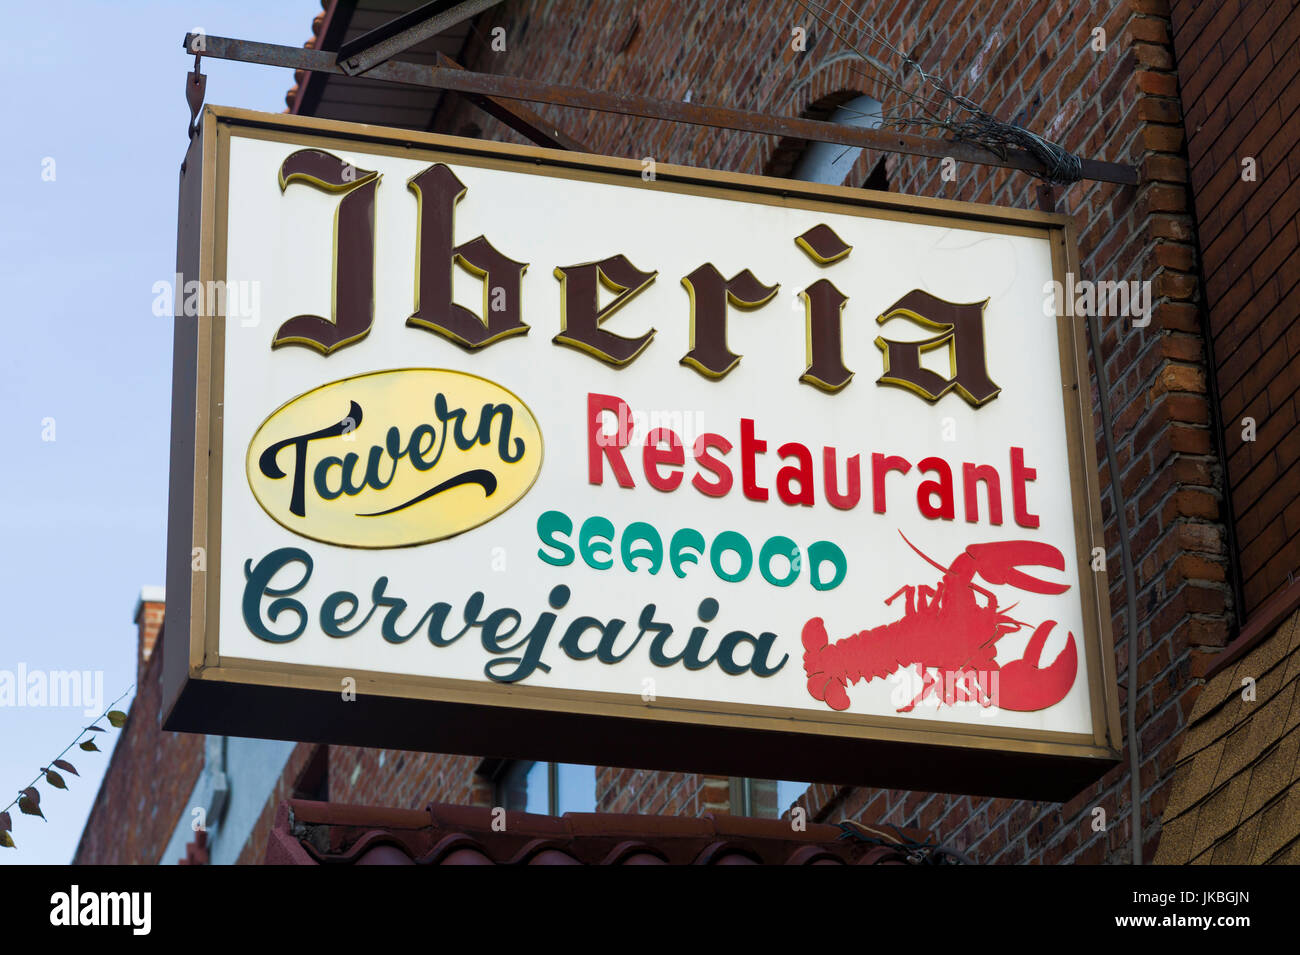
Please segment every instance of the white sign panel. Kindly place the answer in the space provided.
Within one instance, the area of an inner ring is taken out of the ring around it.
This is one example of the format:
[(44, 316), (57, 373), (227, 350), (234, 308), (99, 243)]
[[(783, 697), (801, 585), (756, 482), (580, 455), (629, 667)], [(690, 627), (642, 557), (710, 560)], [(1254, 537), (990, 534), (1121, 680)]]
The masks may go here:
[(433, 138), (422, 148), (310, 130), (218, 121), (211, 113), (203, 135), (216, 138), (210, 279), (224, 282), (224, 312), (213, 320), (212, 486), (219, 488), (219, 549), (203, 625), (204, 659), (256, 673), (354, 674), (367, 686), (469, 687), (492, 705), (641, 715), (680, 723), (706, 711), (710, 722), (876, 739), (952, 741), (1103, 757), (1113, 752), (1107, 721), (1109, 646), (1104, 573), (1091, 565), (1098, 534), (1089, 417), (1082, 428), (1079, 335), (1049, 304), (1069, 251), (1060, 222), (1049, 216), (916, 200), (911, 213), (875, 194), (593, 159), (560, 166), (560, 154)]

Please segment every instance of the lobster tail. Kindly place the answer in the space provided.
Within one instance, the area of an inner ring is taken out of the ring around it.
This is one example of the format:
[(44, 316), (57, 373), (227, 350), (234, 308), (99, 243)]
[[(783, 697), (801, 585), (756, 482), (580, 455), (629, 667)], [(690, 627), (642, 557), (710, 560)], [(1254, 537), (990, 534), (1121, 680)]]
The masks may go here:
[(826, 702), (833, 710), (842, 711), (849, 707), (845, 678), (827, 672), (827, 667), (822, 658), (829, 645), (829, 638), (822, 618), (818, 617), (808, 620), (802, 631), (802, 642), (805, 649), (804, 666), (808, 679), (807, 688), (810, 695), (815, 699)]
[(810, 654), (817, 654), (828, 645), (829, 639), (823, 619), (819, 617), (809, 619), (802, 630), (802, 641), (805, 651), (805, 662)]

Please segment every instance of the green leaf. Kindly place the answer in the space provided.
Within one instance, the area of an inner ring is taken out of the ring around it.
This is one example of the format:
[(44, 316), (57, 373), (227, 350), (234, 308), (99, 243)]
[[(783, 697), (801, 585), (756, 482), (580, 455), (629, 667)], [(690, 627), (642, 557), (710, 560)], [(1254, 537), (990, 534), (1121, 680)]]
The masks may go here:
[(10, 834), (7, 830), (0, 830), (0, 847), (16, 848), (15, 844)]
[(79, 744), (81, 749), (84, 751), (91, 752), (100, 751), (92, 738), (83, 741)]
[(24, 790), (18, 801), (18, 806), (21, 812), (25, 814), (39, 816), (44, 819), (45, 817), (39, 807), (39, 792), (34, 788), (29, 788)]
[(121, 728), (125, 723), (127, 718), (127, 714), (118, 710), (113, 710), (107, 713), (107, 717), (112, 726), (116, 728)]
[(49, 768), (43, 770), (47, 782), (54, 787), (60, 789), (68, 789), (61, 775)]
[(61, 759), (56, 759), (52, 765), (73, 775), (79, 775), (79, 774), (73, 765), (68, 761)]

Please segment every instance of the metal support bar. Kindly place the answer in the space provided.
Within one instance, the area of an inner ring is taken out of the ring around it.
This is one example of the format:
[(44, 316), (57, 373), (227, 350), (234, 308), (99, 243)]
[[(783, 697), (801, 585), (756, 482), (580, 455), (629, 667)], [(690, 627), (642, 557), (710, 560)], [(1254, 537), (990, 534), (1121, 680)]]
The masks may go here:
[(187, 74), (186, 87), (186, 97), (190, 110), (190, 119), (187, 127), (188, 137), (192, 140), (196, 132), (198, 117), (202, 107), (206, 88), (206, 77), (201, 70), (201, 57), (196, 54), (194, 70)]
[[(543, 83), (520, 78), (399, 62), (380, 63), (367, 73), (367, 78), (483, 96), (533, 102), (769, 135), (872, 149), (1014, 169), (1041, 174), (1047, 172), (1035, 157), (1021, 150), (1008, 150), (1003, 157), (973, 144), (799, 118), (780, 117), (751, 111), (658, 100), (633, 94), (609, 93)], [(208, 36), (204, 56), (343, 75), (331, 52)], [(1134, 186), (1139, 181), (1136, 167), (1083, 158), (1082, 178)]]
[[(538, 145), (545, 147), (581, 152), (592, 152), (584, 143), (569, 136), (547, 121), (539, 114), (525, 106), (515, 104), (501, 99), (475, 94), (462, 94), (473, 104)], [(438, 59), (440, 66), (464, 72), (464, 67), (450, 57), (440, 53)]]
[(336, 56), (340, 68), (346, 75), (360, 75), (398, 54), (497, 4), (501, 0), (434, 0), (341, 46)]

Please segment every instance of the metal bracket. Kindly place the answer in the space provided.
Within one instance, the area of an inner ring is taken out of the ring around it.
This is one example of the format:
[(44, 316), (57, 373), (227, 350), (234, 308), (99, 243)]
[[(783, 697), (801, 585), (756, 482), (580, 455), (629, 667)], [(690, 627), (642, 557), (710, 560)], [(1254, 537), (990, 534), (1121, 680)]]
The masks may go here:
[[(557, 126), (526, 106), (495, 97), (466, 93), (462, 95), (473, 104), (536, 144), (544, 147), (588, 153), (593, 152), (588, 146), (561, 130)], [(465, 68), (450, 57), (440, 53), (438, 57), (438, 64), (444, 68), (465, 72)]]
[(190, 118), (187, 132), (190, 139), (195, 136), (197, 129), (197, 119), (204, 100), (206, 89), (206, 77), (201, 71), (201, 54), (196, 52), (194, 70), (187, 74), (185, 94), (190, 110)]
[(350, 76), (360, 75), (413, 46), (497, 4), (501, 0), (434, 0), (363, 35), (343, 44), (336, 55), (336, 62), (343, 73)]
[[(1001, 156), (977, 145), (910, 134), (716, 106), (659, 100), (632, 94), (619, 94), (539, 82), (519, 77), (488, 74), (397, 61), (381, 62), (367, 71), (367, 78), (486, 97), (516, 100), (604, 112), (827, 143), (1021, 170), (1042, 176), (1049, 172), (1040, 160), (1026, 151), (1008, 148)], [(333, 53), (208, 35), (201, 55), (347, 76)], [(1086, 159), (1081, 162), (1082, 178), (1135, 186), (1139, 180), (1136, 166)]]

